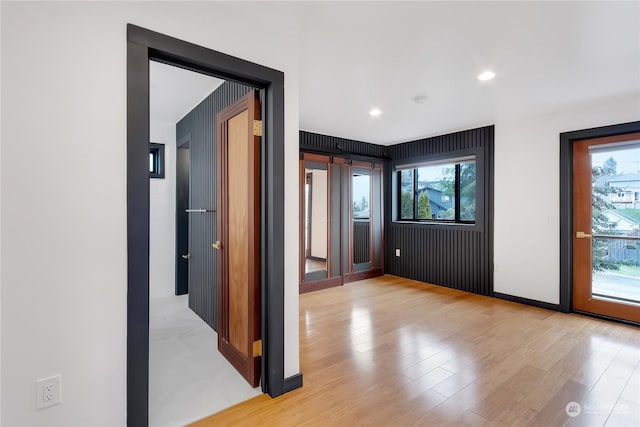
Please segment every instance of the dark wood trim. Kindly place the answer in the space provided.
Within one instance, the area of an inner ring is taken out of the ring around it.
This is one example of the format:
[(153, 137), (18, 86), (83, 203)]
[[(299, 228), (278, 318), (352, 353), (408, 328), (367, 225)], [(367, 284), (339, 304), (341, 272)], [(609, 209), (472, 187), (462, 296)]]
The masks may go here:
[(494, 292), (493, 297), (509, 301), (537, 307), (557, 311), (562, 311), (560, 304), (555, 304), (534, 300), (526, 298), (520, 297)]
[(292, 376), (285, 378), (284, 389), (285, 387), (285, 393), (287, 393), (294, 390), (302, 387), (303, 385), (303, 377), (302, 373), (299, 373)]
[(342, 277), (338, 276), (330, 278), (309, 282), (304, 282), (300, 283), (299, 289), (299, 293), (301, 294), (316, 291), (333, 287), (341, 286), (343, 283)]
[(354, 167), (368, 169), (373, 169), (373, 167), (372, 162), (368, 161), (351, 160), (351, 165)]
[(326, 155), (310, 153), (301, 153), (302, 159), (302, 160), (309, 161), (314, 161), (324, 163), (331, 163), (331, 157)]
[(573, 308), (572, 304), (573, 294), (573, 269), (572, 265), (573, 255), (573, 146), (574, 142), (582, 140), (614, 136), (629, 133), (640, 132), (640, 121), (568, 132), (560, 133), (560, 228), (560, 307), (563, 312), (570, 312)]
[(381, 276), (384, 274), (383, 268), (376, 268), (360, 272), (350, 273), (344, 275), (344, 284), (360, 280), (368, 279)]
[(263, 346), (261, 389), (275, 398), (285, 392), (284, 365), (284, 195), (282, 191), (284, 184), (284, 76), (282, 72), (136, 26), (128, 23), (127, 28), (127, 250), (128, 271), (127, 300), (127, 424), (133, 426), (148, 426), (149, 318), (149, 188), (148, 165), (149, 121), (149, 59), (219, 77), (252, 85), (264, 91), (264, 132), (261, 162), (262, 177), (261, 192), (261, 254), (261, 305), (262, 309), (261, 334)]

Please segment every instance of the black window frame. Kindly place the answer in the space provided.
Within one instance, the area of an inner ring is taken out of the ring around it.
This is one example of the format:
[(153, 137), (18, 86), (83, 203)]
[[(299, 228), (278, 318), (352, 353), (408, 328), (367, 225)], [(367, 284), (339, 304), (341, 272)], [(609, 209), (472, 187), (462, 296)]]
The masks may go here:
[(149, 152), (153, 157), (153, 162), (154, 166), (152, 170), (149, 171), (149, 177), (154, 178), (165, 179), (165, 145), (163, 144), (150, 142), (149, 145)]
[[(454, 187), (454, 219), (439, 219), (437, 218), (423, 219), (418, 218), (418, 168), (430, 166), (428, 161), (421, 165), (416, 165), (410, 168), (402, 168), (401, 164), (396, 171), (397, 185), (396, 191), (397, 213), (398, 211), (396, 222), (451, 224), (476, 225), (478, 218), (477, 212), (478, 200), (478, 194), (477, 189), (475, 194), (476, 204), (476, 212), (474, 215), (474, 220), (462, 220), (460, 217), (461, 204), (460, 203), (461, 198), (460, 191), (460, 178), (461, 164), (473, 162), (476, 167), (476, 187), (478, 179), (478, 160), (475, 154), (472, 158), (461, 160), (462, 159), (451, 158), (451, 164), (455, 166)], [(402, 218), (402, 172), (412, 171), (412, 176), (413, 182), (412, 186), (413, 196), (413, 218)], [(447, 164), (447, 158), (438, 159), (438, 164)]]

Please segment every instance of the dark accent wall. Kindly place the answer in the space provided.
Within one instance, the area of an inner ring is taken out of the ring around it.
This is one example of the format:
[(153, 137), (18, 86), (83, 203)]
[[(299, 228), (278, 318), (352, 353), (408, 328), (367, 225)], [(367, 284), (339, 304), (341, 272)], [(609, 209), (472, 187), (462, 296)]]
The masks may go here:
[[(387, 163), (385, 174), (385, 272), (391, 274), (484, 295), (493, 295), (493, 204), (494, 148), (494, 126), (483, 127), (391, 146), (391, 161)], [(462, 155), (476, 154), (476, 225), (454, 225), (395, 222), (393, 218), (397, 199), (393, 198), (392, 186), (397, 185), (395, 165), (404, 164)], [(395, 256), (396, 249), (400, 249), (400, 257)]]
[[(493, 295), (493, 223), (494, 125), (479, 128), (388, 146), (379, 145), (301, 131), (300, 136), (300, 150), (355, 158), (360, 157), (375, 157), (386, 160), (383, 183), (384, 245), (384, 272), (390, 274), (484, 295)], [(461, 225), (394, 222), (397, 200), (394, 196), (396, 165), (468, 155), (476, 155), (477, 193), (475, 225)], [(396, 249), (400, 249), (401, 257), (395, 257)]]
[(389, 155), (389, 147), (380, 145), (325, 135), (304, 131), (299, 131), (299, 139), (300, 151), (309, 152), (313, 152), (325, 154), (343, 156), (352, 156), (372, 157), (380, 159), (386, 159)]
[[(250, 86), (232, 82), (225, 82), (206, 98), (182, 119), (176, 125), (177, 141), (190, 134), (190, 178), (189, 208), (194, 209), (216, 209), (216, 114), (239, 99), (251, 90)], [(189, 252), (191, 256), (189, 262), (189, 307), (216, 331), (217, 329), (217, 259), (215, 251), (211, 246), (216, 240), (216, 212), (189, 213)]]

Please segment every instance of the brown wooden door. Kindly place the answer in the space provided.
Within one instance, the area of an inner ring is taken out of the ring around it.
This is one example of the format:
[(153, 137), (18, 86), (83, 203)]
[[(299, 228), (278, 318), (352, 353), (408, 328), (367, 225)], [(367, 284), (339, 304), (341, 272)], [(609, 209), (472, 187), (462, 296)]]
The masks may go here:
[(573, 309), (632, 321), (640, 322), (640, 245), (640, 176), (632, 167), (640, 159), (640, 133), (575, 141), (573, 151)]
[(260, 357), (261, 351), (260, 326), (260, 137), (254, 135), (254, 121), (260, 120), (260, 105), (257, 92), (252, 91), (234, 104), (217, 114), (217, 179), (219, 183), (217, 197), (218, 220), (217, 225), (218, 240), (214, 245), (218, 250), (218, 349), (254, 388), (258, 386), (260, 378)]

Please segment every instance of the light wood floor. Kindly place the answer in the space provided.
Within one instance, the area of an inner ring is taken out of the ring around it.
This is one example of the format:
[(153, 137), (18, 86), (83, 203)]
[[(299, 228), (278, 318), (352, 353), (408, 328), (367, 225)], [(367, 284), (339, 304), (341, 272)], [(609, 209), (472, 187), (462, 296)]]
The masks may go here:
[[(301, 370), (304, 376), (304, 387), (275, 399), (262, 395), (198, 422), (197, 426), (241, 425), (254, 426), (341, 426), (528, 425), (550, 426), (573, 425), (640, 426), (640, 329), (579, 315), (559, 313), (390, 276), (385, 276), (300, 296)], [(569, 418), (565, 407), (572, 401), (581, 403), (581, 414)]]

